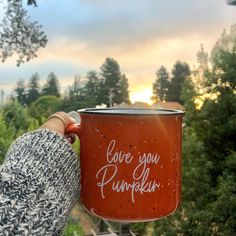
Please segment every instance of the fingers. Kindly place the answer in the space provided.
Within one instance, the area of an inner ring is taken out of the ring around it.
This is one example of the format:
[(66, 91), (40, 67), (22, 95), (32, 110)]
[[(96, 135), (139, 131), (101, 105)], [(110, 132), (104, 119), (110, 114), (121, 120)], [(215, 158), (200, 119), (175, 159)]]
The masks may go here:
[(76, 123), (75, 120), (65, 113), (60, 111), (61, 112), (57, 112), (51, 115), (45, 123), (40, 127), (45, 128), (46, 128), (50, 130), (58, 133), (64, 136), (65, 132), (65, 128), (69, 125), (75, 123)]
[(64, 123), (65, 128), (69, 125), (75, 123), (76, 123), (76, 121), (66, 113), (61, 111), (59, 112), (57, 112), (51, 115), (49, 118), (52, 117), (58, 118), (57, 117), (62, 120), (62, 123)]
[(70, 144), (73, 144), (76, 140), (77, 136), (74, 134), (67, 134), (69, 135), (65, 135), (65, 137)]

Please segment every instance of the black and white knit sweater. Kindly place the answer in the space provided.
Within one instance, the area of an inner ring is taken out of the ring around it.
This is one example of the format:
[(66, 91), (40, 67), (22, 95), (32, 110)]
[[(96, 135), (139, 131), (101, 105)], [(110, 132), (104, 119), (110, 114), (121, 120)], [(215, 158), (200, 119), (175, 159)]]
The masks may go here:
[(40, 129), (35, 131), (27, 133), (17, 139), (8, 151), (4, 162), (0, 169), (0, 234), (5, 236), (10, 235), (38, 235), (42, 236), (53, 235), (61, 235), (67, 219), (69, 212), (78, 198), (79, 194), (79, 181), (80, 175), (79, 164), (77, 156), (70, 145), (65, 138), (55, 133), (45, 129)]

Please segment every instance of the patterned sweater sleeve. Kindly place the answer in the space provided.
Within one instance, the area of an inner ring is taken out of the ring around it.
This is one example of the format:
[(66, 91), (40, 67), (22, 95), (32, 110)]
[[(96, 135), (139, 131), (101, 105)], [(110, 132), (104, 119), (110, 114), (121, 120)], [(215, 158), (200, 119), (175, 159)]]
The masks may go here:
[(40, 129), (35, 131), (27, 133), (17, 139), (9, 149), (4, 162), (0, 169), (0, 235), (41, 235), (45, 236), (50, 235), (61, 235), (67, 219), (69, 212), (78, 198), (79, 192), (79, 183), (80, 173), (78, 160), (77, 156), (70, 145), (65, 138), (55, 133), (45, 129)]

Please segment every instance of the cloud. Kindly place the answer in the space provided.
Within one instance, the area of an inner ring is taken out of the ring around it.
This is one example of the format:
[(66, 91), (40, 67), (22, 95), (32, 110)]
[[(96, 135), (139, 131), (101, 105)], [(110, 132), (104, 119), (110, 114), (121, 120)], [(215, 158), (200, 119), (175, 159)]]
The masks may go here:
[[(200, 39), (199, 44), (211, 41), (210, 38), (217, 37), (222, 31), (225, 26), (229, 26), (236, 18), (234, 9), (221, 0), (195, 1), (184, 0), (174, 1), (152, 0), (122, 0), (118, 1), (104, 0), (71, 0), (70, 3), (62, 1), (51, 0), (44, 3), (40, 3), (39, 8), (30, 8), (30, 12), (32, 16), (42, 23), (49, 38), (49, 43), (47, 48), (51, 51), (61, 43), (61, 52), (55, 52), (54, 56), (69, 54), (64, 51), (70, 52), (74, 50), (71, 59), (73, 60), (75, 54), (79, 55), (83, 50), (83, 54), (96, 55), (93, 60), (101, 61), (101, 56), (120, 53), (128, 54), (139, 50), (142, 54), (143, 48), (148, 48), (155, 42), (159, 42), (159, 47), (163, 48), (163, 42), (178, 39), (189, 38), (189, 36), (196, 35)], [(66, 60), (70, 60), (69, 56)]]
[(59, 79), (65, 77), (69, 78), (70, 77), (71, 79), (76, 75), (80, 73), (85, 73), (85, 68), (79, 66), (78, 64), (68, 63), (63, 60), (64, 61), (58, 60), (52, 60), (48, 59), (50, 60), (42, 60), (37, 63), (37, 62), (32, 63), (24, 64), (19, 67), (17, 67), (9, 63), (4, 64), (3, 68), (1, 68), (0, 73), (0, 84), (15, 84), (19, 79), (23, 79), (27, 82), (30, 78), (35, 72), (38, 72), (42, 81), (46, 80), (48, 75), (50, 72), (54, 72), (57, 76)]
[(114, 48), (129, 47), (133, 45), (142, 45), (148, 43), (153, 38), (161, 40), (165, 38), (173, 37), (198, 31), (203, 34), (209, 34), (221, 26), (225, 17), (235, 17), (234, 12), (227, 6), (225, 2), (220, 0), (196, 1), (183, 0), (175, 1), (149, 0), (132, 0), (110, 1), (106, 0), (94, 1), (79, 1), (75, 0), (65, 3), (52, 0), (44, 5), (43, 9), (37, 13), (38, 20), (42, 22), (49, 37), (49, 40), (55, 40), (62, 35), (72, 39), (84, 42), (93, 48), (95, 47), (103, 49), (106, 48)]

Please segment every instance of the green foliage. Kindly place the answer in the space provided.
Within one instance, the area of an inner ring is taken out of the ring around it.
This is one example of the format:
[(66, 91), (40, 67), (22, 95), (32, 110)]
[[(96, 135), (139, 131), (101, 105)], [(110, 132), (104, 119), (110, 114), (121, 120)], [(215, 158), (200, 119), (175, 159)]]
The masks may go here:
[(39, 85), (39, 75), (40, 74), (36, 73), (35, 74), (34, 73), (30, 79), (28, 87), (27, 98), (27, 104), (29, 105), (33, 102), (37, 100), (40, 96)]
[[(45, 46), (47, 42), (47, 38), (43, 31), (41, 30), (42, 26), (37, 23), (39, 22), (31, 22), (27, 12), (23, 6), (22, 0), (7, 0), (7, 7), (4, 13), (5, 16), (0, 24), (0, 48), (1, 50), (0, 57), (3, 62), (9, 57), (16, 53), (18, 54), (17, 65), (18, 66), (25, 62), (27, 62), (37, 56), (36, 53), (38, 49)], [(36, 5), (35, 0), (28, 0), (28, 5)]]
[(186, 126), (191, 126), (192, 121), (193, 122), (196, 122), (198, 110), (197, 110), (195, 102), (195, 98), (196, 98), (198, 94), (197, 93), (193, 83), (191, 79), (189, 79), (189, 78), (185, 80), (181, 88), (181, 91), (180, 98), (183, 102), (183, 104), (185, 108), (185, 115), (184, 122)]
[(213, 167), (212, 163), (206, 159), (204, 147), (204, 143), (199, 140), (192, 128), (187, 127), (184, 129), (183, 140), (183, 157), (182, 184), (182, 203), (178, 210), (174, 214), (155, 222), (154, 227), (154, 236), (163, 235), (167, 236), (172, 235), (199, 235), (208, 235), (205, 230), (209, 228), (209, 217), (205, 219), (206, 215), (208, 214), (205, 209), (207, 200), (210, 194), (211, 185), (211, 177), (209, 174)]
[(145, 235), (146, 231), (146, 230), (148, 223), (132, 223), (130, 226), (131, 229), (133, 233), (134, 233), (136, 234), (134, 235), (141, 236)]
[(212, 202), (210, 206), (210, 210), (212, 211), (212, 221), (215, 222), (216, 227), (215, 230), (218, 234), (227, 235), (231, 235), (235, 234), (236, 230), (236, 195), (235, 197), (236, 191), (236, 154), (235, 152), (228, 156), (222, 174), (218, 179), (218, 183), (215, 192), (216, 197), (216, 201)]
[(98, 76), (96, 71), (88, 71), (86, 76), (87, 80), (86, 84), (84, 88), (84, 95), (86, 98), (87, 103), (87, 107), (95, 107), (95, 106), (100, 104), (99, 98), (100, 94), (100, 84), (101, 82), (99, 77)]
[(166, 68), (163, 66), (162, 65), (156, 73), (156, 80), (153, 84), (153, 92), (156, 101), (160, 100), (161, 101), (165, 100), (169, 85), (169, 75)]
[(48, 76), (48, 77), (47, 81), (42, 90), (42, 95), (45, 96), (49, 95), (53, 96), (60, 97), (59, 88), (59, 82), (57, 77), (56, 76), (52, 71)]
[(119, 90), (120, 101), (128, 104), (130, 103), (129, 96), (129, 87), (128, 80), (125, 74), (121, 75), (121, 76), (119, 84), (120, 89)]
[(79, 139), (75, 139), (77, 140), (72, 144), (73, 148), (77, 154), (79, 158), (80, 148), (80, 140)]
[(25, 105), (27, 103), (26, 88), (24, 82), (25, 81), (21, 79), (17, 82), (15, 90), (16, 96), (16, 98), (19, 104), (20, 103), (21, 105)]
[(208, 70), (206, 74), (206, 90), (209, 94), (208, 99), (205, 99), (202, 107), (198, 111), (194, 105), (195, 97), (198, 95), (193, 85), (189, 80), (185, 80), (181, 93), (181, 98), (184, 102), (186, 110), (185, 123), (183, 139), (183, 165), (182, 188), (182, 204), (178, 211), (173, 215), (154, 223), (154, 235), (189, 235), (194, 236), (223, 235), (234, 235), (236, 231), (236, 146), (235, 138), (236, 130), (236, 92), (235, 87), (236, 79), (236, 53), (235, 49), (236, 41), (236, 28), (232, 27), (229, 35), (225, 32), (217, 43), (212, 52), (212, 70)]
[(199, 52), (197, 52), (197, 60), (199, 64), (199, 67), (204, 70), (205, 69), (209, 68), (208, 67), (208, 54), (209, 53), (205, 52), (203, 45), (203, 44), (200, 45), (201, 47)]
[(30, 79), (27, 88), (25, 85), (24, 80), (20, 79), (17, 83), (15, 90), (16, 96), (17, 101), (22, 105), (29, 105), (33, 102), (38, 99), (40, 95), (39, 82), (39, 77), (38, 73), (34, 73)]
[(100, 97), (100, 101), (108, 106), (112, 106), (115, 104), (119, 104), (123, 102), (127, 102), (128, 100), (128, 81), (127, 81), (125, 76), (121, 74), (120, 67), (118, 63), (115, 59), (111, 58), (106, 58), (106, 59), (102, 66), (101, 67), (101, 72), (102, 78), (100, 88), (101, 86)]
[(12, 127), (7, 126), (7, 125), (3, 117), (2, 111), (0, 114), (0, 165), (1, 165), (5, 157), (7, 151), (9, 147), (14, 140), (15, 136), (14, 129), (12, 129)]
[(44, 120), (44, 118), (46, 118), (50, 115), (57, 111), (59, 111), (62, 105), (62, 100), (59, 98), (55, 96), (41, 96), (34, 102), (30, 105), (29, 110), (31, 116), (37, 119), (42, 123)]
[(182, 61), (177, 61), (174, 65), (172, 71), (172, 75), (170, 78), (167, 69), (163, 66), (162, 65), (156, 73), (156, 77), (157, 77), (154, 83), (153, 84), (153, 95), (152, 99), (154, 102), (163, 101), (171, 101), (178, 102), (182, 104), (184, 102), (181, 97), (181, 92), (183, 89), (182, 87), (187, 79), (189, 80), (190, 73), (190, 69), (187, 63), (181, 62)]
[(19, 136), (25, 132), (32, 126), (33, 120), (29, 115), (27, 109), (21, 105), (17, 102), (12, 101), (8, 103), (1, 109), (0, 114), (0, 164), (2, 163), (5, 157), (7, 151), (11, 143)]
[(74, 220), (73, 218), (70, 218), (69, 217), (68, 222), (64, 230), (63, 235), (64, 236), (71, 236), (76, 235), (80, 236), (84, 235), (83, 230), (80, 225), (79, 220)]
[(64, 111), (69, 112), (73, 110), (79, 110), (77, 109), (88, 107), (90, 104), (91, 99), (90, 99), (92, 96), (92, 94), (86, 94), (86, 90), (82, 85), (81, 81), (80, 76), (76, 76), (72, 85), (70, 86), (69, 87), (69, 91), (65, 98), (64, 98), (62, 107)]
[(182, 86), (184, 82), (190, 75), (190, 69), (187, 63), (184, 63), (180, 61), (177, 61), (174, 65), (172, 71), (172, 76), (170, 82), (168, 86), (168, 90), (166, 94), (166, 100), (169, 101), (173, 101), (181, 103), (183, 102), (181, 99), (181, 92)]
[(13, 102), (15, 101), (7, 103), (3, 108), (2, 111), (3, 118), (7, 127), (11, 128), (13, 129), (15, 133), (15, 137), (25, 132), (28, 128), (31, 122), (31, 118), (28, 113), (27, 108), (24, 107), (17, 102)]

